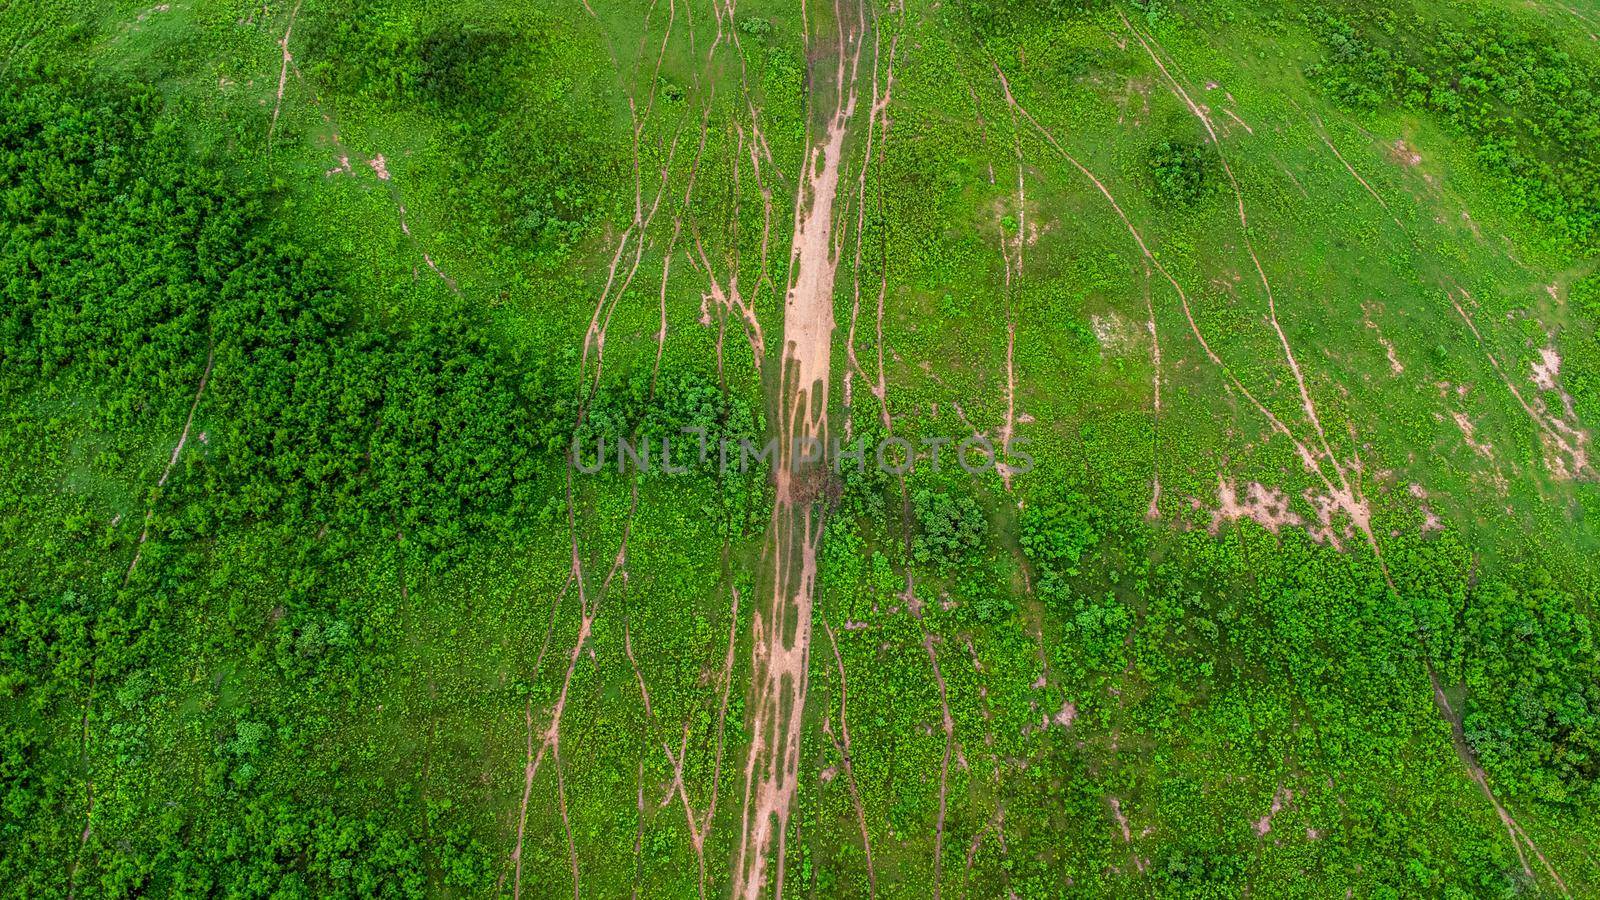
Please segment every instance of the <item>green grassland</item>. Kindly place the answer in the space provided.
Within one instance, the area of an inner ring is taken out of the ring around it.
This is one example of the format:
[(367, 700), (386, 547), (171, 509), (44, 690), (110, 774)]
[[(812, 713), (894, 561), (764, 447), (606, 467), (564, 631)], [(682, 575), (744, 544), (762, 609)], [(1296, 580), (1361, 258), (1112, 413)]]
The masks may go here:
[(1595, 642), (1600, 506), (1590, 430), (1600, 422), (1600, 9), (1588, 0), (991, 1), (846, 4), (254, 0), (0, 2), (0, 892), (16, 896), (719, 896), (735, 891), (763, 548), (775, 492), (762, 473), (580, 474), (567, 465), (572, 438), (769, 435), (802, 166), (839, 85), (823, 35), (858, 22), (857, 97), (839, 180), (832, 417), (853, 436), (1023, 438), (1034, 467), (1008, 479), (922, 464), (906, 475), (845, 469), (825, 491), (804, 730), (782, 890), (797, 896), (1526, 897), (1600, 893), (1600, 657)]

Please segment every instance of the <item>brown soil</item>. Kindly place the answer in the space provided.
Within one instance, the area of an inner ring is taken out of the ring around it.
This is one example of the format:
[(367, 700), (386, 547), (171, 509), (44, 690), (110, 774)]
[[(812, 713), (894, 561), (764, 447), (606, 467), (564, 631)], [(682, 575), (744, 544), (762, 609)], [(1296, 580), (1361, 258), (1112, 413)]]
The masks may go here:
[(1409, 146), (1403, 138), (1397, 138), (1390, 147), (1389, 155), (1392, 160), (1407, 167), (1414, 167), (1419, 165), (1423, 159), (1422, 155)]
[(745, 767), (745, 796), (733, 889), (736, 896), (754, 900), (765, 891), (772, 863), (772, 894), (782, 895), (785, 871), (787, 827), (797, 787), (811, 636), (812, 603), (823, 514), (822, 505), (797, 502), (795, 474), (806, 466), (792, 457), (796, 441), (828, 442), (828, 400), (834, 317), (834, 286), (843, 234), (835, 234), (835, 206), (845, 138), (854, 117), (865, 10), (861, 7), (856, 22), (841, 21), (837, 47), (807, 49), (814, 58), (836, 58), (834, 109), (819, 139), (808, 143), (795, 210), (789, 280), (784, 309), (784, 352), (776, 391), (779, 456), (774, 472), (775, 496), (764, 560), (771, 594), (753, 619), (751, 700), (746, 715), (752, 737)]
[(276, 92), (275, 103), (269, 126), (267, 140), (270, 147), (275, 129), (281, 110), (282, 102), (286, 87), (289, 68), (293, 58), (288, 47), (294, 24), (300, 8), (300, 0), (298, 0), (293, 8), (284, 34), (279, 43), (282, 53), (280, 75)]

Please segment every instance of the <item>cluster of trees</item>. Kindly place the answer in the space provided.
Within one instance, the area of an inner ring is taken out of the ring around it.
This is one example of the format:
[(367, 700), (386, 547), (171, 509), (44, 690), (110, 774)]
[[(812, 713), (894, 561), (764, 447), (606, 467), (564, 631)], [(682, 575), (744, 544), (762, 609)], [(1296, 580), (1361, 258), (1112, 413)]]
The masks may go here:
[(1146, 153), (1145, 167), (1150, 181), (1152, 194), (1158, 202), (1170, 208), (1184, 208), (1193, 206), (1218, 189), (1220, 169), (1215, 147), (1195, 138), (1172, 138), (1168, 137), (1151, 144)]
[(397, 106), (421, 103), (441, 112), (475, 115), (502, 110), (510, 98), (507, 79), (517, 68), (518, 36), (460, 21), (431, 23), (395, 13), (392, 6), (370, 0), (348, 0), (318, 13), (308, 10), (305, 30), (308, 72), (337, 93), (368, 97)]
[(1524, 16), (1489, 8), (1472, 10), (1460, 24), (1386, 5), (1340, 0), (1315, 7), (1304, 16), (1325, 47), (1326, 57), (1309, 71), (1337, 101), (1352, 108), (1375, 108), (1389, 103), (1433, 114), (1475, 143), (1480, 161), (1511, 186), (1511, 201), (1579, 246), (1592, 247), (1600, 234), (1600, 94), (1594, 88), (1600, 73), (1592, 63), (1563, 49), (1561, 42)]
[[(90, 400), (102, 428), (146, 425), (151, 403), (169, 412), (188, 409), (209, 366), (199, 410), (207, 432), (182, 458), (194, 471), (172, 481), (183, 532), (206, 536), (228, 520), (275, 518), (301, 528), (400, 530), (422, 552), (448, 555), (466, 533), (536, 511), (548, 493), (539, 481), (563, 464), (581, 398), (560, 360), (498, 341), (479, 311), (427, 278), (405, 286), (396, 316), (377, 316), (357, 308), (323, 260), (262, 214), (263, 200), (192, 159), (178, 134), (157, 115), (155, 97), (94, 84), (71, 90), (44, 84), (11, 85), (0, 98), (7, 116), (0, 135), (0, 185), (6, 189), (8, 230), (0, 265), (9, 301), (0, 312), (0, 387), (15, 398), (37, 389)], [(643, 373), (588, 398), (588, 427), (623, 436), (641, 428), (653, 435), (701, 427), (714, 439), (759, 433), (758, 415), (697, 372)]]
[(1600, 791), (1600, 663), (1592, 622), (1578, 599), (1541, 569), (1518, 568), (1511, 578), (1497, 575), (1481, 582), (1466, 596), (1460, 619), (1458, 672), (1469, 693), (1463, 726), (1467, 738), (1504, 791), (1554, 802), (1592, 802)]
[(916, 562), (944, 571), (960, 567), (981, 552), (985, 545), (989, 529), (987, 520), (975, 500), (967, 493), (954, 493), (922, 487), (911, 495), (917, 527), (912, 546), (912, 555)]
[(462, 532), (529, 504), (540, 463), (561, 447), (574, 415), (570, 389), (558, 388), (543, 367), (501, 349), (480, 318), (425, 281), (412, 288), (411, 307), (445, 313), (384, 320), (358, 312), (323, 261), (261, 215), (262, 199), (236, 190), (190, 156), (175, 128), (158, 117), (155, 97), (92, 84), (77, 91), (46, 84), (12, 85), (1, 96), (7, 119), (0, 140), (9, 229), (0, 262), (9, 300), (0, 316), (0, 385), (13, 398), (38, 390), (87, 402), (104, 428), (137, 428), (152, 420), (148, 406), (166, 412), (188, 409), (205, 377), (199, 410), (206, 432), (182, 458), (194, 471), (174, 480), (183, 532), (205, 536), (229, 519), (275, 517), (295, 525), (406, 529), (424, 551), (448, 550)]

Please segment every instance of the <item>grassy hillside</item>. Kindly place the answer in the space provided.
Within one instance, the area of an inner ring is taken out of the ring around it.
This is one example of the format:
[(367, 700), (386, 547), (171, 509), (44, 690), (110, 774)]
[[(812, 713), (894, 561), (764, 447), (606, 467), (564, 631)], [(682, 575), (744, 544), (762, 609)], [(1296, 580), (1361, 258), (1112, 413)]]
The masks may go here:
[[(1592, 430), (1600, 420), (1600, 10), (1590, 2), (960, 0), (871, 4), (171, 0), (168, 4), (43, 0), (0, 6), (0, 888), (14, 896), (1016, 896), (1589, 896), (1600, 889), (1600, 657), (1595, 642), (1600, 506)], [(790, 478), (737, 467), (740, 446), (791, 433), (795, 403), (821, 397), (822, 434), (866, 447), (861, 462)], [(810, 290), (833, 302), (820, 390), (792, 376), (812, 324), (795, 312)], [(584, 462), (621, 439), (657, 452), (650, 471)], [(968, 474), (955, 454), (974, 435), (1020, 466)], [(759, 764), (793, 735), (799, 747), (769, 797)], [(885, 439), (919, 454), (909, 472), (876, 461)], [(766, 799), (781, 809), (770, 849), (754, 837)]]

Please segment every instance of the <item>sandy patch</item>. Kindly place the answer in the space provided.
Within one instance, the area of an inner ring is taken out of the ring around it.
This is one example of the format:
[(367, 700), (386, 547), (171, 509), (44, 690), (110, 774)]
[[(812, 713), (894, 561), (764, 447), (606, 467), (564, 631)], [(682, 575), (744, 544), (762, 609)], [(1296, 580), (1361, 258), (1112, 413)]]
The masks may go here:
[(1132, 837), (1129, 821), (1123, 811), (1121, 801), (1115, 797), (1108, 797), (1108, 803), (1111, 809), (1115, 821), (1119, 828), (1124, 843), (1131, 843)]
[(1289, 508), (1289, 498), (1283, 491), (1265, 486), (1253, 481), (1248, 484), (1245, 498), (1241, 500), (1236, 487), (1232, 482), (1219, 478), (1218, 505), (1209, 528), (1214, 535), (1225, 522), (1248, 519), (1256, 522), (1275, 534), (1285, 525), (1302, 525), (1305, 521)]
[(1282, 811), (1293, 798), (1293, 791), (1280, 786), (1274, 793), (1268, 811), (1253, 824), (1253, 828), (1258, 837), (1263, 837), (1271, 831), (1272, 822), (1275, 816)]
[(1363, 304), (1363, 310), (1365, 314), (1364, 325), (1375, 333), (1378, 341), (1385, 350), (1392, 376), (1397, 377), (1404, 372), (1404, 366), (1399, 359), (1394, 345), (1387, 338), (1374, 320), (1375, 310), (1370, 304)]
[(1134, 342), (1134, 329), (1131, 323), (1114, 311), (1103, 314), (1095, 314), (1091, 316), (1091, 328), (1101, 348), (1103, 357), (1107, 352), (1119, 356)]
[(1557, 379), (1560, 373), (1561, 357), (1554, 347), (1545, 347), (1540, 350), (1540, 361), (1531, 365), (1530, 379), (1541, 390), (1549, 391), (1557, 389)]
[(1465, 443), (1477, 453), (1487, 459), (1493, 459), (1493, 444), (1476, 440), (1475, 436), (1476, 430), (1475, 426), (1466, 414), (1461, 412), (1453, 412), (1452, 416), (1463, 436)]
[(1413, 149), (1404, 139), (1398, 138), (1390, 145), (1389, 155), (1392, 160), (1408, 167), (1414, 167), (1420, 164), (1423, 159), (1422, 154)]
[(1444, 527), (1442, 520), (1433, 512), (1427, 502), (1429, 495), (1425, 488), (1417, 483), (1411, 483), (1408, 487), (1408, 493), (1417, 501), (1424, 519), (1420, 530), (1424, 534), (1436, 531), (1442, 531)]
[[(1588, 469), (1588, 451), (1589, 433), (1580, 426), (1569, 395), (1561, 393), (1563, 408), (1560, 415), (1551, 410), (1540, 395), (1525, 397), (1497, 357), (1485, 344), (1472, 316), (1465, 305), (1476, 305), (1466, 290), (1459, 289), (1459, 297), (1451, 295), (1450, 302), (1467, 325), (1488, 361), (1508, 391), (1538, 429), (1546, 452), (1546, 464), (1558, 479), (1574, 478)], [(1542, 372), (1554, 387), (1560, 360), (1552, 348), (1548, 348), (1550, 356), (1543, 355), (1535, 376)]]

